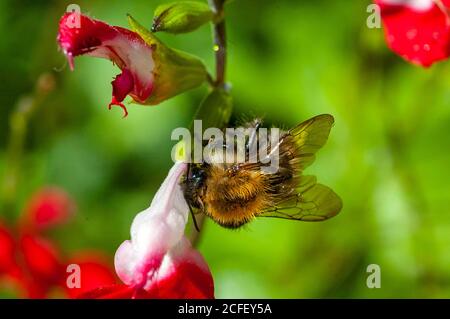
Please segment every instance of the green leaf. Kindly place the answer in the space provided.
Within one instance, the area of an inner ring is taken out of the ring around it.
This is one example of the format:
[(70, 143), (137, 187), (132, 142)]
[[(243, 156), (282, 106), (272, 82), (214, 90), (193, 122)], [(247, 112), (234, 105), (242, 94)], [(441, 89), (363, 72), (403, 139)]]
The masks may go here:
[(152, 27), (153, 32), (163, 31), (175, 34), (191, 32), (202, 26), (203, 24), (207, 23), (213, 19), (214, 14), (206, 3), (195, 1), (184, 1), (178, 2), (160, 5), (155, 11)]

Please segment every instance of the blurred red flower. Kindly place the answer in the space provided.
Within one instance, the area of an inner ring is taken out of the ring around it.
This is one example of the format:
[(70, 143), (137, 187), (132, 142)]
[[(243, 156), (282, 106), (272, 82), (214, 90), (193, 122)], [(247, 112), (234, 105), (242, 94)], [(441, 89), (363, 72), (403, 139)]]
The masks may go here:
[(375, 3), (380, 6), (381, 16), (385, 29), (386, 40), (390, 48), (396, 53), (408, 61), (415, 64), (427, 67), (438, 61), (443, 60), (448, 58), (450, 54), (450, 19), (449, 14), (450, 0), (375, 0)]
[(65, 291), (70, 298), (77, 298), (81, 295), (100, 286), (109, 285), (116, 283), (116, 277), (107, 260), (96, 252), (82, 252), (75, 255), (68, 260), (68, 264), (75, 264), (79, 266), (81, 278), (80, 279), (81, 286), (78, 288), (72, 288), (64, 284)]
[[(0, 288), (13, 291), (18, 297), (35, 298), (47, 298), (55, 289), (64, 296), (73, 297), (92, 289), (100, 285), (108, 285), (116, 282), (114, 274), (102, 257), (99, 253), (86, 254), (71, 258), (64, 258), (57, 245), (46, 237), (43, 231), (66, 222), (73, 213), (75, 205), (68, 195), (62, 190), (55, 188), (48, 188), (40, 191), (33, 195), (27, 204), (20, 223), (13, 228), (0, 220)], [(66, 270), (69, 264), (76, 264), (80, 266), (81, 288), (67, 288), (66, 279), (69, 274)]]
[(40, 231), (65, 223), (73, 214), (75, 210), (75, 204), (63, 190), (56, 188), (44, 188), (33, 195), (29, 200), (25, 209), (25, 212), (22, 218), (23, 227), (30, 228), (35, 228), (35, 230)]

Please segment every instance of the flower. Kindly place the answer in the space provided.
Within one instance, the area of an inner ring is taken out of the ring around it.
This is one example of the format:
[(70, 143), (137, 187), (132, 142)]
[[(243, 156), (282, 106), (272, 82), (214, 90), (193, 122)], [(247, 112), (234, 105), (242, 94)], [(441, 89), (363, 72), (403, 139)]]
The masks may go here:
[(187, 165), (178, 161), (170, 171), (166, 179), (155, 196), (150, 206), (135, 217), (131, 227), (131, 239), (123, 242), (116, 252), (115, 261), (116, 272), (125, 285), (120, 285), (100, 287), (82, 296), (87, 298), (214, 298), (214, 288), (212, 276), (207, 264), (199, 252), (192, 247), (189, 241), (184, 235), (184, 231), (188, 217), (188, 207), (179, 184), (180, 177), (185, 171)]
[(60, 280), (62, 280), (64, 276), (64, 266), (58, 248), (49, 240), (40, 236), (27, 233), (20, 236), (19, 242), (20, 254), (23, 259), (25, 268), (38, 284), (46, 290), (53, 286), (58, 284)]
[(45, 188), (34, 194), (28, 202), (26, 207), (23, 221), (24, 227), (32, 228), (34, 227), (41, 231), (64, 223), (73, 215), (75, 208), (75, 204), (65, 192), (57, 188)]
[[(18, 297), (39, 298), (47, 297), (56, 290), (60, 294), (70, 297), (75, 297), (100, 285), (112, 284), (116, 282), (114, 274), (102, 257), (98, 252), (84, 253), (79, 252), (76, 256), (68, 258), (64, 257), (57, 244), (46, 237), (44, 231), (68, 221), (73, 212), (75, 205), (70, 197), (61, 189), (53, 187), (43, 189), (35, 193), (27, 204), (20, 223), (13, 227), (0, 220), (0, 288), (15, 292)], [(66, 270), (69, 264), (77, 264), (80, 268), (80, 288), (71, 288), (67, 286), (66, 281), (68, 274)]]
[(112, 81), (112, 99), (108, 107), (115, 105), (122, 107), (127, 117), (128, 111), (122, 102), (128, 94), (135, 103), (153, 105), (180, 93), (198, 86), (205, 81), (207, 73), (203, 64), (198, 58), (183, 52), (166, 47), (150, 32), (137, 23), (130, 15), (129, 22), (134, 31), (129, 30), (121, 27), (109, 25), (103, 22), (78, 13), (67, 13), (60, 20), (57, 40), (61, 48), (68, 59), (70, 67), (74, 69), (74, 58), (81, 55), (85, 55), (109, 59), (123, 71)]
[(382, 19), (385, 27), (386, 40), (390, 48), (406, 60), (412, 63), (427, 67), (438, 61), (443, 60), (448, 58), (450, 54), (450, 19), (448, 10), (450, 7), (450, 0), (375, 0), (375, 3), (379, 5)]

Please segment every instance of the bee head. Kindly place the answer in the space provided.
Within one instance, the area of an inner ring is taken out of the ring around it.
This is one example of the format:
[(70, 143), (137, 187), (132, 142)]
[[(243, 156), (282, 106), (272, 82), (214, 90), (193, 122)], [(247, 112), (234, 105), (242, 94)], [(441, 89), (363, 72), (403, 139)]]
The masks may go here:
[(189, 205), (196, 208), (201, 208), (201, 197), (204, 192), (205, 182), (207, 177), (206, 164), (188, 164), (188, 170), (186, 175), (184, 179), (181, 184), (184, 196)]

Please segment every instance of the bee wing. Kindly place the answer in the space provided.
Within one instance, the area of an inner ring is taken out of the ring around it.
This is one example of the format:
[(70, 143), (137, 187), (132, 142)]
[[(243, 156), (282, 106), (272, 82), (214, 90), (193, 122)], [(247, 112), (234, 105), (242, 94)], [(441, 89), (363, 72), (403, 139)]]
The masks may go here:
[(286, 196), (283, 200), (279, 201), (275, 206), (271, 206), (260, 214), (259, 217), (271, 217), (288, 219), (292, 220), (309, 221), (322, 221), (332, 217), (338, 214), (342, 207), (342, 201), (336, 193), (328, 187), (321, 184), (317, 184), (315, 176), (302, 176), (299, 188), (291, 195)]
[(298, 125), (284, 134), (278, 143), (280, 155), (280, 157), (285, 155), (290, 157), (294, 156), (299, 170), (303, 170), (315, 161), (315, 153), (326, 143), (332, 126), (334, 122), (333, 116), (327, 114), (323, 114), (314, 117)]

